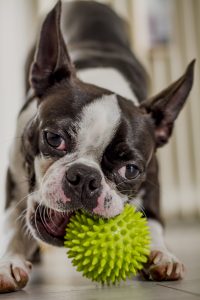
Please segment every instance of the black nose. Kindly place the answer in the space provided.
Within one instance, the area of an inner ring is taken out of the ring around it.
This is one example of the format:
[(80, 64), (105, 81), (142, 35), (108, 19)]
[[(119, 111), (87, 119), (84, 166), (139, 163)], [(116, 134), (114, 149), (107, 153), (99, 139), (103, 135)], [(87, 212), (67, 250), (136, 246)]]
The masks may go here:
[(94, 168), (87, 166), (83, 164), (74, 164), (74, 165), (70, 167), (66, 173), (66, 181), (65, 179), (66, 184), (83, 198), (91, 197), (98, 194), (100, 192), (101, 188), (101, 180), (102, 178), (100, 172)]

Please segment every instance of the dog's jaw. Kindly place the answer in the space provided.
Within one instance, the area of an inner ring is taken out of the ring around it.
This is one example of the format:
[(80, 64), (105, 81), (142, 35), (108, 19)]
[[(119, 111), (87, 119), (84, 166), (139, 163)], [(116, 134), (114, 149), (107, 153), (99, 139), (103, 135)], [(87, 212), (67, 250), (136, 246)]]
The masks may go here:
[(75, 214), (72, 212), (66, 212), (64, 213), (47, 207), (37, 203), (35, 203), (33, 208), (28, 210), (27, 215), (27, 223), (29, 227), (30, 230), (35, 238), (43, 241), (43, 242), (62, 247), (64, 242), (64, 238), (66, 231), (67, 226), (70, 221), (71, 216)]

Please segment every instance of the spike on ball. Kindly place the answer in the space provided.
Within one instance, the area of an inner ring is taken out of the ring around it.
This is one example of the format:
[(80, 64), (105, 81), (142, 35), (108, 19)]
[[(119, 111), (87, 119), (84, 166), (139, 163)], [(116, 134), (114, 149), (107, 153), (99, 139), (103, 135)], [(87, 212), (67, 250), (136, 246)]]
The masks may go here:
[(135, 207), (127, 204), (121, 214), (111, 219), (103, 219), (96, 216), (91, 216), (87, 213), (79, 210), (71, 219), (66, 231), (64, 246), (68, 249), (68, 257), (72, 259), (73, 265), (86, 277), (94, 281), (109, 284), (118, 282), (121, 280), (125, 280), (132, 275), (136, 275), (138, 271), (142, 269), (144, 263), (148, 260), (150, 241), (149, 229), (147, 225), (147, 220), (143, 217), (141, 212), (136, 211)]

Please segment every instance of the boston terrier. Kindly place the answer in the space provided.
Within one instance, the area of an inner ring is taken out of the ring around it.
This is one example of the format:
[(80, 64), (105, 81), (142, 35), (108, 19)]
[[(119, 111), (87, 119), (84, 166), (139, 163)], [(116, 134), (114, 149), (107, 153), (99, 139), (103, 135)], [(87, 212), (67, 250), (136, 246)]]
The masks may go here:
[(61, 19), (61, 2), (59, 1), (49, 13), (43, 23), (37, 45), (31, 52), (27, 61), (27, 97), (18, 117), (16, 135), (10, 153), (10, 160), (7, 176), (7, 195), (4, 218), (1, 228), (0, 292), (15, 291), (21, 289), (27, 284), (34, 259), (39, 250), (38, 240), (57, 246), (63, 246), (65, 229), (75, 211), (83, 209), (102, 218), (110, 218), (122, 213), (125, 203), (131, 203), (141, 210), (148, 219), (152, 239), (150, 257), (142, 272), (146, 279), (159, 281), (164, 280), (180, 280), (184, 274), (184, 266), (178, 258), (168, 250), (163, 235), (163, 224), (160, 212), (160, 200), (158, 174), (158, 165), (156, 155), (157, 149), (167, 143), (172, 133), (174, 123), (190, 92), (193, 82), (194, 61), (191, 62), (182, 76), (159, 94), (149, 99), (147, 95), (147, 77), (146, 72), (131, 50), (128, 36), (126, 23), (106, 5), (90, 1), (76, 1), (63, 4)]

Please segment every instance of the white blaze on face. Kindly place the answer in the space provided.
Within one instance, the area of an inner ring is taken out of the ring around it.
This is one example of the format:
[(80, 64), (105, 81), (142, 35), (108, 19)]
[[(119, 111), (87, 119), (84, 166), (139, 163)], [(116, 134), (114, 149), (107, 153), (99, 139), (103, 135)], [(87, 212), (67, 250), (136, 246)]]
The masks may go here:
[(120, 109), (117, 100), (116, 95), (112, 94), (113, 95), (106, 95), (99, 99), (86, 106), (83, 110), (82, 116), (79, 125), (77, 140), (77, 150), (79, 153), (79, 157), (86, 156), (90, 155), (91, 153), (95, 154), (96, 158), (100, 159), (105, 149), (112, 139), (118, 127), (120, 120)]

